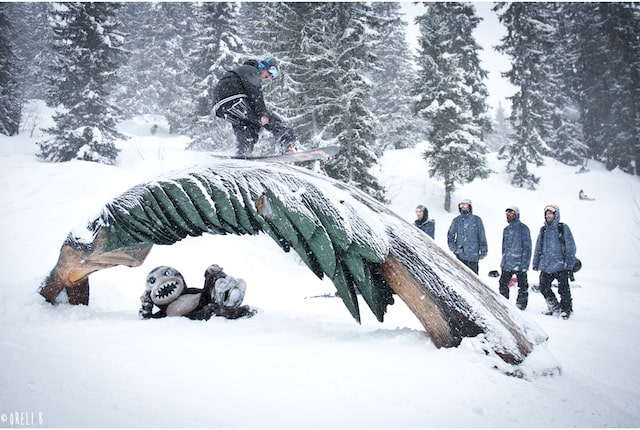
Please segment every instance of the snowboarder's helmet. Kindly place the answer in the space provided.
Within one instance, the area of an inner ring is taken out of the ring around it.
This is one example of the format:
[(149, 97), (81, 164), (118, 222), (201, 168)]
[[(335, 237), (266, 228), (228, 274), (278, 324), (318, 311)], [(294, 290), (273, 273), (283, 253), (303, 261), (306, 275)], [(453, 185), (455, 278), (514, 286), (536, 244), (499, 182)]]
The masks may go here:
[(259, 70), (263, 70), (266, 69), (272, 78), (276, 78), (280, 75), (279, 66), (279, 61), (274, 57), (270, 56), (259, 62)]
[(507, 211), (513, 211), (516, 215), (516, 217), (519, 217), (519, 208), (517, 206), (513, 205), (509, 206), (505, 209), (505, 213)]
[(471, 200), (467, 199), (462, 199), (458, 205), (459, 211), (460, 213), (465, 212), (465, 213), (470, 212), (471, 212), (472, 208), (472, 204)]

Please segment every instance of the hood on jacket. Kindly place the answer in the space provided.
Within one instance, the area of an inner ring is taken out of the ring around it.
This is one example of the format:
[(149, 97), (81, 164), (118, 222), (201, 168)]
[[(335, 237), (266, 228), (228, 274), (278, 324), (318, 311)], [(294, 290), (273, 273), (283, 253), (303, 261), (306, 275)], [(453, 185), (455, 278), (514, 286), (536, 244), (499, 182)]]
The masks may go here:
[(419, 205), (416, 207), (416, 211), (418, 209), (422, 210), (423, 214), (422, 220), (426, 221), (428, 218), (429, 213), (427, 208), (423, 205)]
[(257, 60), (251, 59), (250, 60), (246, 60), (243, 64), (244, 65), (252, 66), (256, 68), (257, 69), (259, 69), (259, 63)]
[(461, 208), (460, 210), (460, 205), (465, 203), (468, 204), (469, 204), (469, 212), (471, 215), (473, 211), (472, 208), (472, 203), (470, 199), (462, 199), (458, 204), (458, 208), (460, 213), (462, 213)]
[(511, 205), (506, 208), (505, 211), (510, 210), (514, 211), (515, 213), (515, 220), (519, 220), (520, 216), (519, 208), (516, 206), (515, 205)]
[[(552, 207), (555, 209), (555, 213), (554, 222), (551, 224), (558, 224), (560, 221), (560, 213), (559, 208), (558, 206), (554, 204), (549, 204), (551, 205), (545, 205), (545, 209), (543, 211), (543, 217), (546, 212), (546, 208), (548, 207)], [(546, 224), (546, 219), (545, 222)]]

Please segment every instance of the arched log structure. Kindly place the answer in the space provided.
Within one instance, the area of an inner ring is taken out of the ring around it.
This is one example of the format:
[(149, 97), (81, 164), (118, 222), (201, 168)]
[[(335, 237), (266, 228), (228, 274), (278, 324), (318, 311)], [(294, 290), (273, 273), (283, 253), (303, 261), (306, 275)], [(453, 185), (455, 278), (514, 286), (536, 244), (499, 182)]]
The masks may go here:
[(205, 234), (268, 234), (286, 251), (295, 250), (310, 269), (320, 278), (329, 276), (351, 315), (359, 322), (361, 314), (356, 294), (360, 294), (379, 321), (383, 321), (387, 306), (394, 303), (393, 292), (404, 301), (421, 322), (436, 347), (456, 347), (466, 337), (484, 336), (486, 347), (510, 364), (521, 364), (537, 345), (545, 343), (547, 336), (539, 327), (482, 282), (454, 257), (440, 249), (429, 237), (356, 188), (304, 169), (282, 164), (229, 160), (213, 160), (210, 164), (136, 186), (106, 204), (99, 216), (88, 224), (82, 237), (70, 234), (63, 244), (57, 264), (40, 287), (40, 293), (52, 304), (60, 292), (66, 288), (73, 303), (89, 303), (89, 276), (92, 272), (117, 265), (136, 266), (141, 264), (154, 244), (172, 244), (186, 237)]

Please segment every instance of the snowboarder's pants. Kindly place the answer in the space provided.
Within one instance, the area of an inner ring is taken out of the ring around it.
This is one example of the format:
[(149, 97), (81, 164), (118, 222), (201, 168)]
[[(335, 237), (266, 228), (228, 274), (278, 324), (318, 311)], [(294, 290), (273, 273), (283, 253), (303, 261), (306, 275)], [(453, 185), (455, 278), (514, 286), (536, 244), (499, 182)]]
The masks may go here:
[[(552, 273), (540, 272), (540, 291), (546, 300), (551, 310), (555, 310), (559, 309), (564, 312), (571, 313), (573, 312), (572, 305), (572, 298), (568, 280), (568, 272), (565, 270)], [(558, 292), (560, 296), (560, 302), (559, 304), (556, 296), (551, 289), (551, 284), (554, 279), (558, 279)]]
[(264, 126), (261, 125), (260, 116), (252, 110), (246, 100), (246, 96), (241, 94), (229, 97), (217, 103), (213, 108), (215, 115), (226, 120), (231, 123), (237, 142), (237, 155), (248, 155), (252, 152), (259, 137), (259, 133), (263, 127), (272, 133), (281, 146), (283, 154), (290, 147), (295, 145), (298, 139), (294, 130), (285, 126), (280, 118), (276, 114), (268, 113), (269, 123)]
[(285, 126), (277, 115), (269, 114), (269, 122), (266, 126), (261, 126), (258, 121), (252, 122), (232, 123), (237, 142), (237, 151), (239, 155), (248, 155), (253, 151), (254, 147), (258, 140), (260, 131), (263, 127), (274, 135), (274, 137), (281, 146), (283, 153), (289, 146), (293, 146), (297, 140), (296, 133), (291, 129)]
[(528, 282), (527, 271), (507, 271), (503, 270), (499, 279), (499, 291), (505, 298), (509, 299), (509, 282), (514, 275), (516, 275), (518, 283), (518, 295), (516, 300), (516, 304), (521, 310), (525, 309), (528, 303)]
[(462, 262), (468, 267), (476, 274), (478, 274), (479, 270), (479, 265), (478, 261), (476, 261), (464, 260), (458, 257), (458, 259)]

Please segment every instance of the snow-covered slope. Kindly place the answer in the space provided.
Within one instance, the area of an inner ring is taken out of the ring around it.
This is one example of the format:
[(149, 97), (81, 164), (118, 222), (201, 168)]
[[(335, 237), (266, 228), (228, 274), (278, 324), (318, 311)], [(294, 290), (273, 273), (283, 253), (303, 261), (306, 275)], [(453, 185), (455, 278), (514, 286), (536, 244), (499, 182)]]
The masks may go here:
[[(455, 349), (436, 349), (424, 335), (419, 322), (399, 299), (380, 325), (368, 311), (358, 326), (339, 299), (308, 297), (334, 291), (330, 280), (319, 281), (293, 253), (285, 254), (268, 236), (205, 236), (154, 248), (142, 267), (108, 269), (92, 275), (91, 306), (47, 305), (35, 290), (56, 261), (59, 248), (70, 229), (95, 216), (104, 203), (127, 188), (166, 171), (206, 161), (206, 154), (183, 151), (187, 139), (168, 135), (163, 123), (153, 136), (145, 117), (122, 125), (133, 138), (119, 145), (124, 149), (116, 167), (84, 162), (42, 163), (35, 158), (37, 136), (0, 137), (0, 215), (2, 295), (0, 302), (0, 426), (33, 425), (72, 427), (122, 426), (187, 427), (599, 427), (640, 425), (640, 377), (636, 369), (640, 323), (635, 317), (640, 300), (640, 181), (591, 161), (589, 174), (574, 174), (575, 169), (550, 160), (535, 172), (543, 178), (537, 192), (510, 187), (501, 162), (490, 155), (491, 167), (498, 173), (460, 188), (453, 199), (472, 198), (475, 213), (483, 218), (489, 243), (489, 256), (480, 262), (480, 278), (497, 291), (497, 281), (485, 275), (498, 267), (505, 207), (517, 204), (534, 237), (543, 221), (542, 208), (546, 203), (558, 204), (576, 239), (584, 269), (575, 276), (580, 288), (573, 289), (575, 314), (567, 321), (543, 316), (544, 302), (539, 294), (531, 294), (527, 314), (549, 334), (548, 349), (564, 369), (562, 375), (528, 381), (502, 375), (468, 342)], [(201, 287), (206, 266), (217, 262), (230, 274), (247, 280), (245, 303), (261, 309), (255, 318), (233, 321), (216, 318), (206, 322), (176, 318), (141, 322), (137, 315), (146, 274), (162, 263), (179, 268), (190, 286)], [(419, 147), (385, 153), (378, 173), (392, 198), (391, 209), (412, 222), (416, 204), (426, 204), (436, 222), (436, 242), (446, 248), (446, 231), (455, 214), (444, 212), (442, 184), (428, 178)], [(580, 188), (597, 200), (592, 202), (577, 200)], [(529, 272), (531, 284), (537, 280), (537, 272)]]

